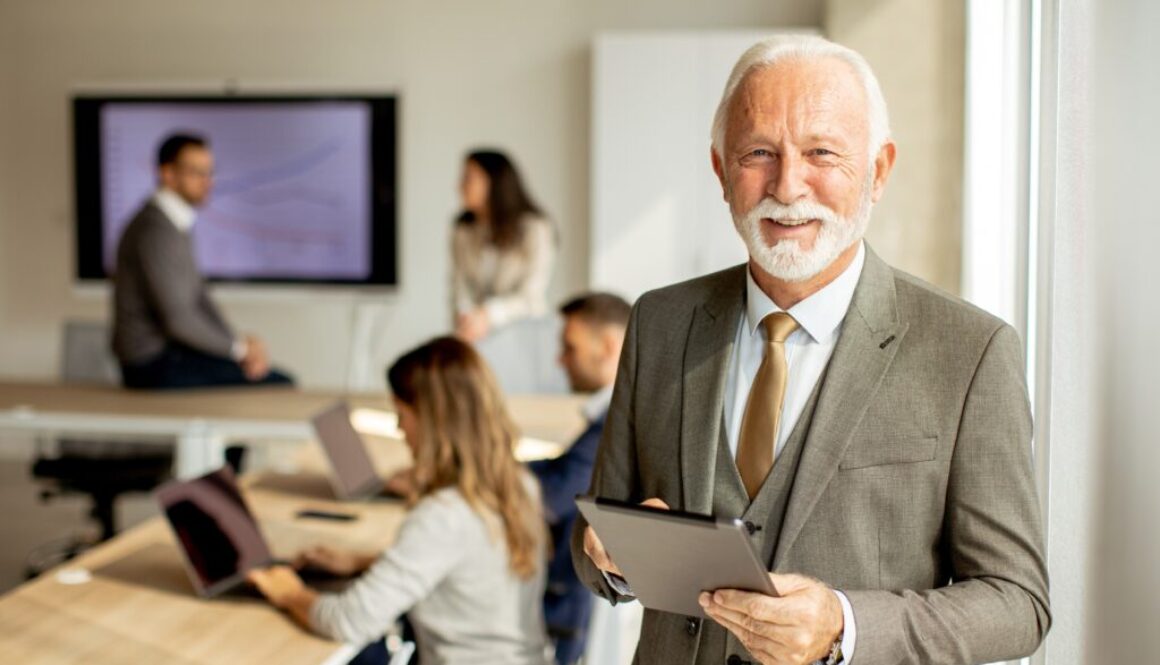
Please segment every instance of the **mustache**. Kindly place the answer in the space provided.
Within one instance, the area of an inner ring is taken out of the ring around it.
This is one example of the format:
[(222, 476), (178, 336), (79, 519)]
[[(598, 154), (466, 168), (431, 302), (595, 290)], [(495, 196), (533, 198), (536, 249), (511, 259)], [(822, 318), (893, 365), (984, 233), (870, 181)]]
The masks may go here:
[(776, 220), (806, 220), (817, 219), (824, 225), (838, 224), (844, 221), (842, 217), (829, 207), (819, 203), (810, 201), (801, 201), (786, 205), (779, 202), (772, 198), (768, 197), (763, 199), (746, 213), (745, 217), (747, 222), (754, 224), (764, 218)]

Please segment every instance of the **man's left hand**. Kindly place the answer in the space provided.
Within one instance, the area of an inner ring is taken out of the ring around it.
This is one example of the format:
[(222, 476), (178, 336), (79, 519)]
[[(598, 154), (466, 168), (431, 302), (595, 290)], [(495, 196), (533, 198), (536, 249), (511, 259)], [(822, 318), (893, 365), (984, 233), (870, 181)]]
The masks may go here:
[(806, 664), (826, 659), (833, 644), (841, 635), (844, 625), (842, 606), (833, 590), (822, 582), (806, 576), (770, 574), (771, 581), (781, 596), (773, 597), (759, 593), (727, 589), (701, 593), (699, 600), (706, 613), (738, 638), (749, 652), (763, 665)]

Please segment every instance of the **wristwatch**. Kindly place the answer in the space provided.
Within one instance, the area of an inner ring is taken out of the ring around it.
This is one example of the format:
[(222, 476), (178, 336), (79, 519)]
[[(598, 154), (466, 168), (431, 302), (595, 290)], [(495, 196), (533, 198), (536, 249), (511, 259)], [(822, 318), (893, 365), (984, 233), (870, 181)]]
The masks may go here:
[(824, 662), (824, 665), (838, 665), (844, 662), (844, 657), (842, 653), (841, 646), (843, 635), (840, 634), (831, 647), (827, 658)]

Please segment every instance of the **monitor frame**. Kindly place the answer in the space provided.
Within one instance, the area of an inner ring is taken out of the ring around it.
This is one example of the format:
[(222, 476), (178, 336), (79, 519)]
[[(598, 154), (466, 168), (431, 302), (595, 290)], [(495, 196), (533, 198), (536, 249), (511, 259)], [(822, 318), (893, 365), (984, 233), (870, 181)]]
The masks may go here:
[(399, 96), (393, 93), (357, 94), (350, 93), (234, 94), (212, 93), (109, 93), (85, 92), (72, 95), (74, 178), (74, 254), (73, 279), (76, 284), (98, 284), (110, 279), (103, 265), (103, 210), (100, 124), (101, 110), (106, 104), (129, 103), (223, 104), (230, 105), (261, 104), (304, 104), (338, 102), (361, 102), (369, 104), (371, 116), (370, 150), (371, 272), (365, 279), (340, 279), (281, 277), (209, 278), (213, 283), (299, 286), (328, 285), (377, 288), (398, 287), (398, 190), (398, 116)]

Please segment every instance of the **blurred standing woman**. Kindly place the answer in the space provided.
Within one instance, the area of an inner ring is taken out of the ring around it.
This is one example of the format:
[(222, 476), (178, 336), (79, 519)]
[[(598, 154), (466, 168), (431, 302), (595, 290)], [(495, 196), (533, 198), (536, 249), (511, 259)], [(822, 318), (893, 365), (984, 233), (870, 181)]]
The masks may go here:
[(496, 329), (519, 319), (541, 315), (546, 312), (546, 295), (555, 257), (555, 237), (552, 225), (528, 195), (514, 166), (504, 153), (497, 151), (473, 151), (466, 158), (460, 186), (463, 209), (457, 220), (452, 236), (452, 292), (456, 335), (467, 341), (477, 341)]
[(444, 336), (403, 355), (387, 372), (402, 430), (415, 459), (408, 492), (412, 508), (391, 547), (381, 554), (344, 552), (323, 546), (302, 553), (295, 564), (358, 577), (342, 594), (321, 594), (305, 586), (294, 570), (286, 566), (251, 572), (250, 579), (274, 605), (288, 612), (298, 623), (324, 636), (352, 644), (366, 644), (378, 639), (406, 611), (415, 631), (422, 665), (546, 665), (546, 643), (541, 601), (545, 583), (546, 538), (536, 481), (513, 456), (517, 432), (490, 371), (472, 347), (457, 339)]

